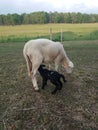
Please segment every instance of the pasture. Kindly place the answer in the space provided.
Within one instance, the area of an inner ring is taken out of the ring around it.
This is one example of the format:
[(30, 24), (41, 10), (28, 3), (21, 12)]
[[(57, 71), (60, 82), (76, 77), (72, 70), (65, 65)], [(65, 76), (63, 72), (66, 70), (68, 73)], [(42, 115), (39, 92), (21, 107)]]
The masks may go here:
[(24, 44), (24, 42), (13, 43), (0, 43), (0, 130), (98, 130), (98, 40), (94, 40), (90, 41), (66, 41), (63, 43), (69, 57), (73, 62), (75, 66), (73, 73), (71, 75), (67, 75), (62, 67), (60, 67), (59, 71), (64, 74), (68, 81), (68, 82), (63, 84), (63, 89), (55, 95), (51, 95), (51, 91), (54, 87), (49, 81), (44, 91), (41, 88), (41, 78), (39, 74), (37, 74), (38, 82), (40, 88), (40, 92), (35, 92), (32, 86), (31, 80), (28, 77), (27, 73), (26, 64), (23, 56), (22, 51)]
[(98, 40), (98, 23), (92, 23), (88, 24), (45, 24), (37, 25), (39, 24), (33, 25), (25, 25), (9, 26), (0, 26), (0, 40), (1, 44), (3, 42), (7, 43), (5, 42), (24, 42), (30, 40), (28, 39), (37, 38), (43, 37), (50, 38), (50, 27), (52, 30), (53, 36), (53, 40), (60, 40), (60, 34), (57, 33), (60, 33), (62, 30), (63, 34), (63, 41), (76, 40)]

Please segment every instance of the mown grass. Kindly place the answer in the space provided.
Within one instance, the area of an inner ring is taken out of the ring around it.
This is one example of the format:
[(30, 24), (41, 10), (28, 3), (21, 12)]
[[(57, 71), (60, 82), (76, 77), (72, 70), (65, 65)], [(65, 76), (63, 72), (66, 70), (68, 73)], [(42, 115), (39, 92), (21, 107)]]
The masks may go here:
[(98, 38), (98, 23), (92, 23), (90, 24), (51, 24), (35, 25), (25, 25), (9, 26), (0, 26), (0, 40), (1, 44), (3, 42), (23, 42), (33, 38), (38, 38), (43, 37), (50, 38), (50, 28), (52, 28), (53, 38), (53, 40), (60, 40), (60, 33), (62, 30), (63, 34), (63, 41), (68, 40), (97, 40)]
[(63, 89), (55, 95), (51, 95), (51, 91), (52, 91), (54, 86), (48, 82), (48, 84), (45, 90), (41, 90), (41, 77), (37, 74), (38, 83), (40, 88), (40, 92), (35, 92), (32, 86), (31, 80), (28, 78), (27, 73), (26, 65), (25, 61), (23, 57), (22, 50), (25, 43), (0, 43), (0, 130), (6, 130), (4, 129), (13, 130), (57, 130), (97, 130), (98, 128), (98, 41), (65, 41), (63, 43), (69, 57), (73, 62), (75, 66), (73, 73), (70, 75), (66, 75), (65, 70), (60, 67), (59, 71), (64, 74), (68, 82), (63, 84)]

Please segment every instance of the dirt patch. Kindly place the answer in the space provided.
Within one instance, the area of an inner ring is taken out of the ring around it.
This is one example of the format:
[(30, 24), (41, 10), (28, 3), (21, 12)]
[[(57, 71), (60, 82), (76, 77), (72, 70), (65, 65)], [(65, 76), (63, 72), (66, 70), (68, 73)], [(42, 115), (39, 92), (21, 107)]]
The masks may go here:
[[(49, 81), (44, 91), (41, 89), (41, 85), (42, 81), (40, 75), (37, 73), (38, 84), (40, 88), (40, 92), (35, 92), (32, 86), (31, 80), (28, 78), (27, 73), (26, 66), (25, 62), (21, 53), (23, 45), (9, 43), (11, 47), (4, 46), (7, 51), (0, 53), (0, 129), (3, 130), (66, 130), (98, 130), (98, 73), (98, 61), (96, 60), (98, 57), (98, 45), (94, 40), (94, 44), (90, 44), (89, 42), (85, 42), (85, 46), (83, 43), (79, 42), (75, 44), (67, 42), (64, 48), (68, 48), (68, 54), (72, 59), (75, 65), (74, 72), (70, 75), (66, 75), (65, 70), (60, 67), (60, 72), (64, 74), (67, 80), (67, 83), (64, 83), (62, 90), (57, 92), (55, 95), (51, 95), (51, 91), (55, 88)], [(93, 56), (93, 61), (91, 60)], [(17, 51), (17, 53), (13, 52)], [(81, 50), (82, 48), (82, 54)], [(13, 46), (13, 51), (12, 49)]]

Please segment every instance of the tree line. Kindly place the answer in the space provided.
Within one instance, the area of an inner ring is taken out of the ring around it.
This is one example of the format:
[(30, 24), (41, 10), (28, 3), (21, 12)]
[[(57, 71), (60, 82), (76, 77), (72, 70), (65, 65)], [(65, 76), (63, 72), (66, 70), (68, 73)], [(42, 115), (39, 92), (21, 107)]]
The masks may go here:
[(1, 14), (0, 17), (0, 25), (14, 25), (29, 24), (39, 24), (54, 23), (97, 23), (98, 21), (98, 14), (89, 14), (83, 13), (77, 12), (79, 13), (73, 13), (75, 12), (71, 13), (67, 12), (68, 13), (51, 12), (47, 13), (47, 12), (42, 11), (40, 12), (35, 12), (27, 14), (26, 13), (22, 14), (20, 14), (20, 15), (16, 13), (14, 14), (6, 14), (8, 15)]

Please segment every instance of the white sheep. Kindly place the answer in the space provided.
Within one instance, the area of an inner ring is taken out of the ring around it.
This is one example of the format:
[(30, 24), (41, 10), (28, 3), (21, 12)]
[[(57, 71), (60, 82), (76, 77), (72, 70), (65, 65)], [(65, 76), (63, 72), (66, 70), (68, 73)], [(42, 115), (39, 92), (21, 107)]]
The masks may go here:
[(58, 66), (61, 62), (61, 65), (63, 65), (67, 73), (71, 73), (74, 66), (72, 62), (69, 59), (65, 51), (64, 50), (63, 45), (61, 43), (52, 41), (47, 39), (34, 39), (36, 40), (31, 40), (26, 43), (23, 50), (23, 54), (27, 64), (28, 74), (31, 77), (34, 88), (36, 91), (39, 90), (36, 78), (36, 74), (39, 67), (43, 62), (51, 64), (52, 63), (56, 64), (55, 65), (55, 69), (57, 70), (58, 68)]

